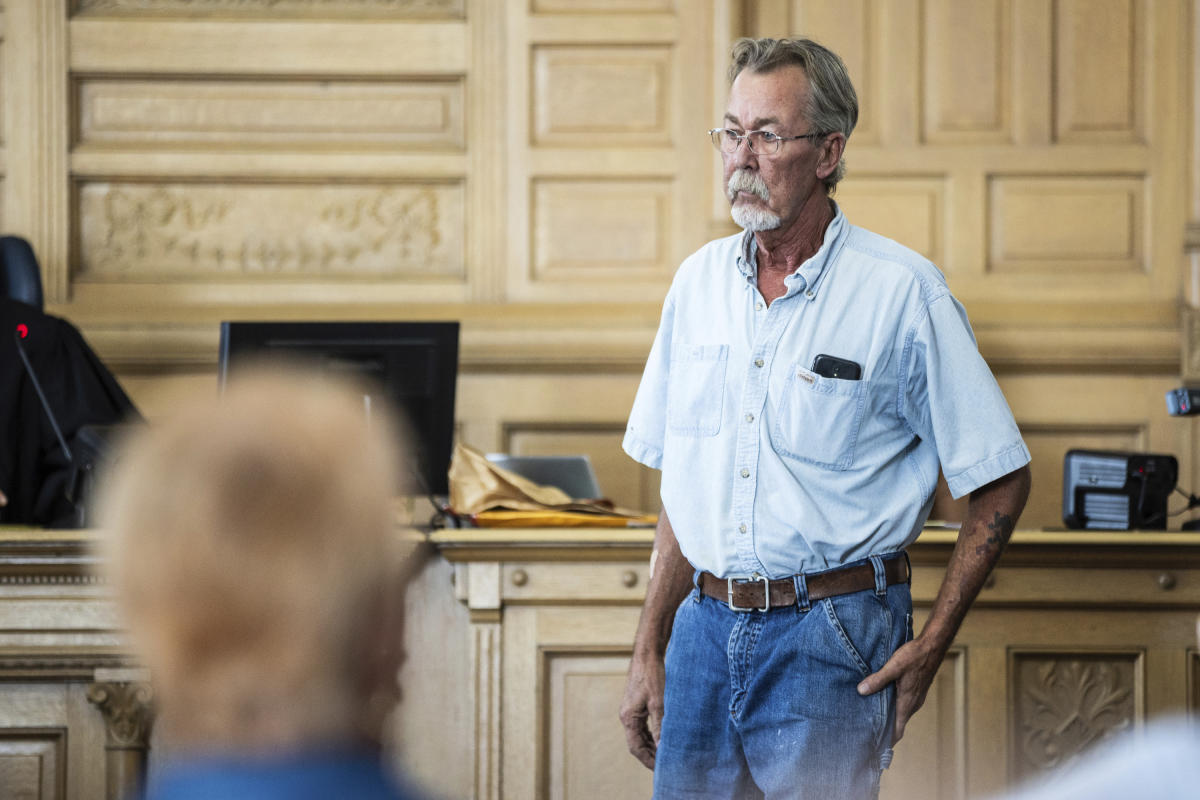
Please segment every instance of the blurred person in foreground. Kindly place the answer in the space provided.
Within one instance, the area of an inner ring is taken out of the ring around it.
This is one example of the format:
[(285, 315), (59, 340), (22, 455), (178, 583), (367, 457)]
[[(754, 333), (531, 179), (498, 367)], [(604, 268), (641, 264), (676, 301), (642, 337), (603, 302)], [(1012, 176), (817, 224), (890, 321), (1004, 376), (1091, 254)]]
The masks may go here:
[(103, 498), (104, 524), (111, 532), (110, 573), (137, 652), (151, 672), (159, 713), (157, 723), (167, 754), (146, 795), (153, 800), (192, 798), (414, 798), (382, 765), (381, 743), (386, 719), (397, 702), (406, 555), (395, 535), (393, 503), (400, 460), (392, 426), (378, 416), (366, 419), (360, 393), (350, 386), (294, 371), (273, 370), (235, 376), (220, 398), (193, 403), (126, 442)]

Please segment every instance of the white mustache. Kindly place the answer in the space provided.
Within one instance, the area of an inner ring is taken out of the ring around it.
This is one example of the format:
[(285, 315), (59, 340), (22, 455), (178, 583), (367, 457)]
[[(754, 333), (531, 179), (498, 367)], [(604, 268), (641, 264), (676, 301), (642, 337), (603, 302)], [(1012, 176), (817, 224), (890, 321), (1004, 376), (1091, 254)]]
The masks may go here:
[(743, 191), (750, 193), (765, 201), (769, 201), (769, 192), (764, 180), (758, 173), (743, 169), (738, 169), (730, 176), (727, 186), (727, 196), (731, 203), (735, 200), (737, 193)]

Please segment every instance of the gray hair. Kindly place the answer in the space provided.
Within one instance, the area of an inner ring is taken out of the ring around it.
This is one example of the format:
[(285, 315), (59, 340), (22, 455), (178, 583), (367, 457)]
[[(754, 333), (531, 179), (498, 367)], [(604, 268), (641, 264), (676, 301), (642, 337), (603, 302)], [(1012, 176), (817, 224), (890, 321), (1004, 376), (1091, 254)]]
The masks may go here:
[[(856, 124), (858, 116), (858, 99), (844, 63), (836, 53), (809, 39), (740, 38), (732, 47), (729, 79), (731, 83), (744, 70), (761, 73), (767, 73), (786, 66), (796, 65), (803, 69), (808, 79), (809, 91), (804, 114), (817, 132), (824, 133), (840, 132), (848, 139)], [(833, 193), (837, 183), (845, 176), (845, 161), (843, 156), (833, 172), (824, 181), (827, 192)]]

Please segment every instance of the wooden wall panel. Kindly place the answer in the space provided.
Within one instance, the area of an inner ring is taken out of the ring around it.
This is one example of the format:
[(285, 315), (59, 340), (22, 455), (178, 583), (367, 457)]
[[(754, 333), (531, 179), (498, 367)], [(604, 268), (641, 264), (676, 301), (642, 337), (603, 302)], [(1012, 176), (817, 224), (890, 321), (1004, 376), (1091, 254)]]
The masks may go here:
[(641, 301), (659, 304), (678, 261), (705, 241), (708, 172), (684, 165), (709, 166), (716, 157), (703, 133), (715, 123), (709, 116), (712, 101), (709, 9), (672, 3), (536, 3), (508, 0), (510, 99), (508, 119), (510, 231), (505, 293), (512, 300), (558, 303), (576, 301), (612, 304), (630, 303), (632, 288), (646, 291)]
[(995, 177), (990, 181), (990, 250), (989, 269), (994, 271), (1021, 270), (1052, 274), (1066, 270), (1089, 272), (1129, 271), (1148, 272), (1151, 266), (1144, 259), (1145, 203), (1145, 184), (1136, 178), (1094, 176), (1086, 178), (1045, 177), (1041, 178)]
[(1055, 86), (1056, 94), (1055, 135), (1057, 141), (1067, 143), (1104, 142), (1131, 142), (1142, 138), (1141, 128), (1145, 113), (1143, 37), (1147, 18), (1154, 10), (1143, 0), (1058, 0), (1055, 4)]
[(4, 9), (0, 6), (0, 229), (7, 230), (7, 222), (4, 212), (4, 201), (7, 195), (4, 185), (5, 177), (7, 170), (7, 119), (9, 103), (8, 94), (8, 71), (11, 67), (8, 58), (9, 51), (5, 27), (6, 15)]
[(364, 147), (458, 151), (465, 148), (464, 80), (390, 82), (275, 80), (150, 80), (131, 78), (85, 78), (76, 82), (77, 123), (76, 146), (117, 145), (138, 149), (203, 144), (225, 148), (267, 145)]
[(71, 0), (73, 13), (92, 16), (152, 16), (204, 16), (213, 15), (243, 17), (298, 17), (317, 16), (321, 18), (393, 17), (440, 18), (461, 16), (464, 12), (466, 0), (357, 0), (353, 2), (315, 3), (311, 0)]
[(1144, 713), (1142, 704), (1143, 686), (1142, 652), (1087, 653), (1013, 652), (1010, 672), (1013, 698), (1011, 730), (1013, 737), (1010, 753), (1010, 777), (1022, 779), (1068, 764), (1074, 757), (1108, 737), (1140, 725)]
[(463, 186), (455, 184), (417, 183), (395, 185), (263, 184), (138, 183), (129, 181), (86, 182), (78, 187), (79, 260), (75, 272), (84, 281), (155, 277), (163, 280), (202, 279), (207, 276), (252, 275), (419, 277), (447, 281), (462, 281), (464, 274), (463, 240), (465, 227)]
[(68, 56), (68, 42), (65, 0), (49, 0), (45, 2), (7, 2), (4, 8), (4, 45), (3, 50), (5, 143), (4, 222), (6, 232), (20, 233), (33, 242), (41, 260), (44, 293), (48, 302), (63, 302), (69, 299), (70, 281), (67, 266), (70, 222), (68, 212), (68, 172), (69, 106), (65, 76)]
[[(995, 0), (831, 4), (824, 2), (760, 0), (746, 14), (753, 35), (811, 35), (845, 51), (860, 87), (861, 116), (869, 127), (851, 137), (845, 154), (850, 169), (839, 190), (852, 221), (885, 229), (887, 235), (927, 253), (930, 223), (923, 213), (879, 213), (859, 200), (883, 179), (943, 178), (948, 190), (935, 227), (945, 233), (937, 261), (968, 308), (1001, 299), (1048, 306), (1041, 325), (1049, 329), (1065, 319), (1049, 308), (1063, 301), (1084, 307), (1098, 301), (1131, 307), (1179, 297), (1185, 217), (1184, 188), (1169, 162), (1184, 163), (1188, 78), (1187, 6), (1183, 3), (1106, 0), (1102, 3)], [(866, 40), (868, 67), (857, 64)], [(1113, 273), (1124, 273), (1118, 280), (1095, 280)], [(1087, 323), (1100, 331), (1104, 324), (1097, 318)], [(725, 209), (716, 195), (713, 208)]]
[(432, 20), (418, 23), (378, 19), (365, 20), (353, 19), (319, 25), (285, 16), (258, 20), (236, 20), (222, 14), (206, 18), (149, 17), (117, 18), (77, 16), (70, 20), (69, 68), (76, 74), (98, 73), (148, 75), (167, 74), (194, 77), (198, 75), (382, 76), (411, 75), (452, 75), (464, 72), (469, 58), (464, 22)]
[(931, 143), (953, 142), (978, 144), (1009, 140), (1011, 136), (1011, 60), (1013, 51), (1010, 0), (978, 0), (969, 4), (947, 0), (928, 0), (923, 4), (925, 40), (921, 48), (924, 55), (924, 140)]
[(884, 79), (880, 72), (883, 61), (883, 49), (880, 45), (880, 31), (886, 29), (888, 8), (877, 0), (851, 0), (844, 2), (833, 0), (793, 0), (791, 6), (793, 26), (836, 52), (846, 65), (859, 100), (860, 114), (853, 136), (856, 143), (875, 143), (879, 137), (880, 94)]
[(838, 190), (838, 203), (855, 224), (898, 241), (939, 265), (945, 265), (946, 180), (938, 178), (912, 178), (887, 176), (876, 178), (863, 175)]
[(658, 46), (628, 46), (618, 47), (537, 45), (531, 54), (534, 85), (531, 91), (534, 145), (581, 146), (668, 146), (672, 143), (670, 124), (672, 115), (671, 70), (680, 68), (673, 61), (670, 48)]
[[(28, 797), (32, 800), (103, 797), (105, 793), (105, 722), (86, 697), (89, 678), (81, 681), (41, 680), (5, 681), (3, 687), (4, 703), (0, 704), (0, 788), (4, 797)], [(63, 621), (60, 615), (57, 622), (44, 619), (30, 624), (30, 628), (42, 625), (48, 631)], [(6, 791), (15, 785), (26, 793)], [(10, 632), (3, 637), (11, 641), (15, 636)], [(16, 779), (12, 785), (6, 781), (9, 777)], [(87, 606), (84, 600), (75, 609)], [(47, 640), (54, 638), (53, 634), (42, 637)]]
[(32, 800), (61, 800), (66, 797), (65, 771), (66, 767), (66, 731), (59, 729), (0, 729), (0, 787), (4, 787), (7, 796)]
[(597, 797), (646, 797), (651, 793), (651, 772), (630, 756), (620, 726), (611, 723), (612, 709), (620, 706), (629, 665), (629, 655), (563, 651), (545, 653), (546, 691), (542, 701), (548, 712), (546, 739), (548, 775), (545, 796), (552, 800), (580, 800)]
[(966, 717), (967, 659), (963, 648), (956, 647), (949, 652), (940, 667), (920, 712), (906, 727), (905, 737), (896, 745), (893, 764), (883, 773), (880, 796), (883, 800), (921, 797), (930, 800), (950, 800), (964, 797), (966, 786)]
[(668, 280), (678, 265), (671, 262), (671, 222), (674, 197), (672, 182), (665, 180), (646, 180), (632, 176), (598, 181), (559, 179), (536, 180), (533, 185), (533, 278), (538, 281), (565, 281), (631, 278)]

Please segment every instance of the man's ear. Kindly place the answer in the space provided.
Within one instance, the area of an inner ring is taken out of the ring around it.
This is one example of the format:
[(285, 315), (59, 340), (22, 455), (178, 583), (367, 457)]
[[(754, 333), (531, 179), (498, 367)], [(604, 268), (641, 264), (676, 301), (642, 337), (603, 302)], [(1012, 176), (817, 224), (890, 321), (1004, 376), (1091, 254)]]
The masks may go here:
[(845, 135), (840, 132), (834, 132), (826, 136), (821, 143), (821, 155), (817, 165), (816, 175), (821, 180), (828, 178), (836, 169), (842, 157), (846, 141)]

